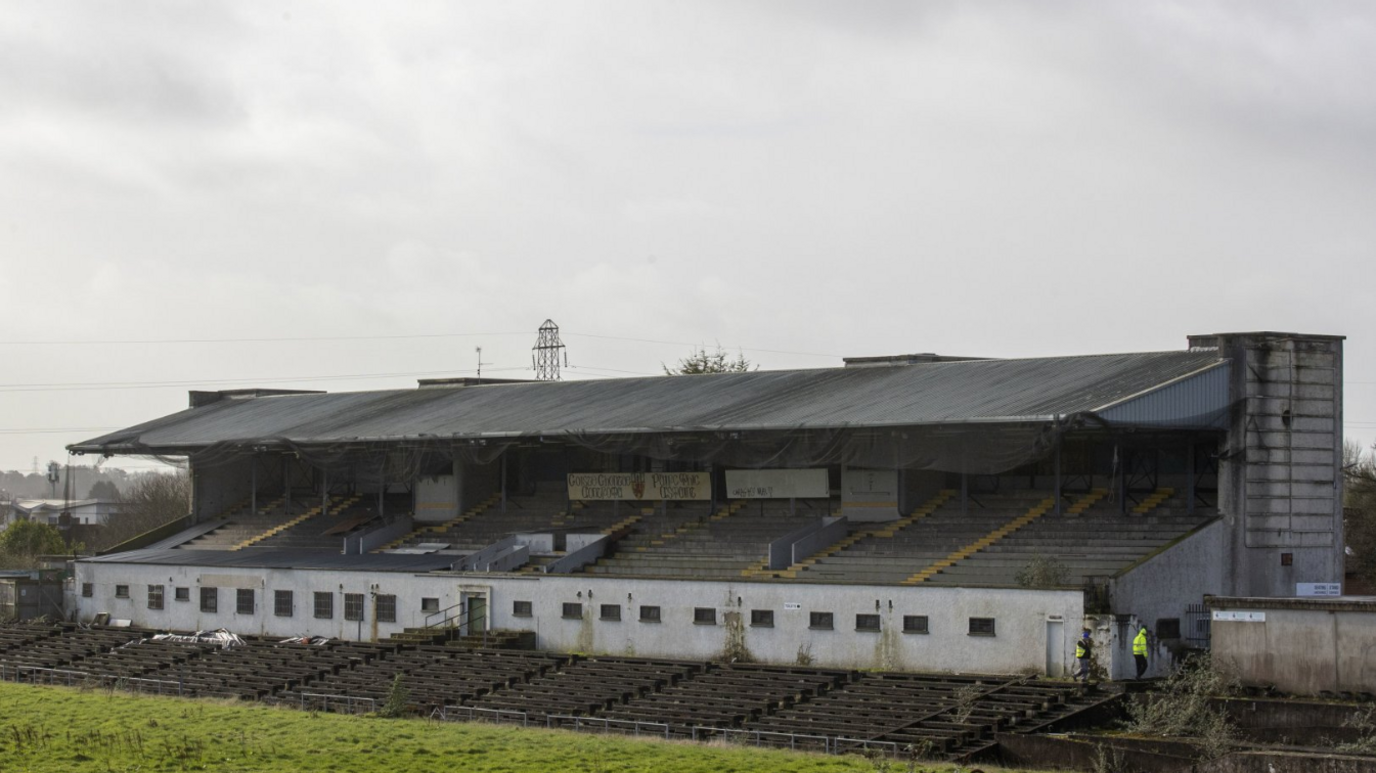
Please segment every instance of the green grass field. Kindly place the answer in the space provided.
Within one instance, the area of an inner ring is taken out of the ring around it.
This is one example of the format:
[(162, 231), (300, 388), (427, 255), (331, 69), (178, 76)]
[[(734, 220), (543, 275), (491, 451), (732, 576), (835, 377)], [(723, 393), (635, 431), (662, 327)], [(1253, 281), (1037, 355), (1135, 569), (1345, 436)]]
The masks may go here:
[[(289, 709), (221, 702), (133, 696), (122, 693), (0, 683), (0, 773), (31, 771), (312, 771), (428, 773), (489, 772), (519, 773), (655, 771), (669, 773), (844, 773), (876, 771), (876, 764), (858, 757), (836, 757), (678, 742), (628, 739), (560, 731), (307, 713)], [(917, 771), (959, 770), (946, 765), (921, 763)], [(894, 773), (908, 770), (907, 764), (893, 764)]]

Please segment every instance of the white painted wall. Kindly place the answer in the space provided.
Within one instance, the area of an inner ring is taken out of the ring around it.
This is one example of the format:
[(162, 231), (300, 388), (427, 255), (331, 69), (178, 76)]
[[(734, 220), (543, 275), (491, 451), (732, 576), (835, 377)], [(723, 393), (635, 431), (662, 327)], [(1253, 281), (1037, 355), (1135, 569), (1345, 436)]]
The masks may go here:
[[(695, 582), (597, 577), (584, 575), (544, 576), (498, 574), (416, 574), (177, 566), (77, 562), (75, 587), (92, 582), (93, 597), (75, 597), (78, 619), (85, 621), (102, 612), (141, 626), (179, 630), (227, 628), (234, 632), (284, 636), (307, 634), (364, 641), (425, 623), (422, 598), (436, 598), (440, 610), (459, 603), (465, 593), (487, 596), (495, 628), (536, 631), (540, 648), (561, 651), (697, 659), (720, 658), (745, 651), (757, 661), (786, 664), (798, 662), (800, 650), (810, 655), (814, 665), (847, 668), (999, 673), (1046, 672), (1048, 617), (1060, 616), (1063, 632), (1077, 632), (1083, 623), (1081, 591), (825, 585), (775, 582)], [(371, 597), (374, 592), (398, 596), (396, 624), (376, 624)], [(344, 592), (369, 595), (364, 622), (343, 621)], [(254, 615), (237, 615), (232, 585), (255, 589), (257, 603)], [(292, 617), (274, 616), (273, 590), (293, 590), (296, 608)], [(334, 593), (334, 619), (313, 618), (313, 592)], [(201, 585), (219, 586), (219, 612), (199, 612)], [(902, 634), (903, 615), (928, 615), (930, 634)], [(970, 636), (968, 630), (970, 617), (995, 617), (995, 636)], [(881, 633), (855, 631), (856, 613), (881, 614)], [(836, 629), (827, 632), (808, 628), (812, 611), (833, 612)], [(147, 610), (147, 585), (165, 584), (165, 610)], [(774, 610), (773, 628), (750, 627), (751, 609)], [(717, 625), (694, 624), (694, 607), (716, 609)], [(660, 606), (662, 623), (638, 622), (641, 605)], [(1053, 644), (1068, 670), (1072, 658), (1073, 636)], [(600, 620), (600, 604), (620, 606), (621, 622)], [(531, 601), (532, 617), (513, 617), (513, 601)], [(563, 603), (582, 603), (582, 617), (562, 618)], [(115, 585), (130, 585), (129, 599), (115, 599)], [(176, 586), (189, 588), (190, 601), (175, 601)]]

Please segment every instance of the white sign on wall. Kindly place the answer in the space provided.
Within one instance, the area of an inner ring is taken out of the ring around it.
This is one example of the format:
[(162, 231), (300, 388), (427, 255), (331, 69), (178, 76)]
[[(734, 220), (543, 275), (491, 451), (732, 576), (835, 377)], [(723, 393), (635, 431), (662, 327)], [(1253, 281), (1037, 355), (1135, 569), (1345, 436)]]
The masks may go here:
[(801, 610), (801, 603), (795, 602), (786, 602), (782, 605), (785, 611), (796, 611)]
[(1342, 588), (1341, 583), (1297, 583), (1296, 588), (1297, 588), (1296, 595), (1302, 597), (1337, 597), (1342, 595)]
[(727, 499), (747, 499), (826, 498), (830, 495), (827, 469), (762, 469), (758, 470), (726, 470)]
[(611, 501), (711, 500), (710, 475), (705, 472), (650, 472), (646, 473), (572, 473), (567, 476), (568, 496), (573, 501)]
[(1265, 622), (1266, 618), (1266, 612), (1254, 611), (1216, 610), (1212, 614), (1212, 621), (1247, 622)]

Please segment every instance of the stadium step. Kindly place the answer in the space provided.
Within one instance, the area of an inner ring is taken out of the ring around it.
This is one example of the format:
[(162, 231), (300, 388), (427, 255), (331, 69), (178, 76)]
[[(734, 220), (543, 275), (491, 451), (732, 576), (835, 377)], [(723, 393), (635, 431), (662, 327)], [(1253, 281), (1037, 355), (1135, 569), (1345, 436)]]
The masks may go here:
[(372, 551), (374, 553), (386, 552), (431, 534), (441, 534), (478, 516), (500, 501), (501, 495), (497, 493), (490, 496), (470, 509), (450, 520), (437, 524), (433, 524), (420, 527), (403, 536)]
[[(963, 547), (906, 579), (900, 584), (907, 585), (915, 585), (925, 582), (935, 575), (976, 553), (990, 546), (1041, 517), (1054, 508), (1056, 503), (1055, 498), (1049, 497), (1042, 500), (1025, 513), (979, 539)], [(1095, 489), (1070, 506), (1070, 510), (1080, 513), (1099, 500), (1106, 496), (1108, 492), (1104, 489)]]
[(1168, 499), (1175, 493), (1173, 488), (1159, 488), (1131, 509), (1131, 512), (1135, 515), (1144, 515), (1150, 512), (1159, 506)]
[[(804, 571), (823, 559), (833, 555), (863, 540), (871, 537), (888, 539), (894, 537), (898, 532), (927, 517), (958, 493), (952, 489), (944, 489), (907, 516), (898, 520), (871, 527), (860, 529), (829, 547), (777, 573), (781, 577), (795, 579), (800, 571)], [(760, 572), (772, 576), (774, 572)]]
[(361, 499), (362, 494), (353, 494), (336, 501), (327, 501), (324, 506), (316, 506), (306, 511), (301, 515), (285, 522), (272, 527), (258, 534), (248, 538), (229, 548), (233, 552), (249, 547), (298, 525), (323, 513), (336, 513)]

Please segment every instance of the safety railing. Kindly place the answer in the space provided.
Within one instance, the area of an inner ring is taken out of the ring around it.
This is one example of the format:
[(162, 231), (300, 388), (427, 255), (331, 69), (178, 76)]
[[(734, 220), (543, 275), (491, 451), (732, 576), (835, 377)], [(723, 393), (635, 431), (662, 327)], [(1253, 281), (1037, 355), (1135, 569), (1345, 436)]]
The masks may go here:
[(670, 739), (672, 728), (670, 724), (637, 720), (622, 720), (598, 717), (584, 717), (569, 715), (546, 715), (546, 728), (556, 728), (571, 729), (582, 732), (595, 731), (599, 730), (604, 733), (615, 732), (628, 735), (652, 735)]
[(184, 688), (181, 680), (177, 681), (94, 673), (76, 670), (29, 666), (12, 666), (0, 665), (0, 681), (34, 684), (73, 686), (93, 686), (105, 689), (116, 689), (139, 693), (184, 696)]
[(858, 752), (877, 752), (883, 755), (898, 758), (904, 748), (896, 742), (845, 737), (744, 729), (722, 728), (706, 726), (692, 726), (690, 736), (693, 741), (707, 741), (715, 739), (722, 739), (735, 744), (762, 747), (787, 748), (795, 750), (820, 750), (828, 754), (838, 754)]
[(495, 723), (508, 722), (525, 726), (530, 726), (530, 715), (526, 712), (503, 709), (494, 709), (466, 706), (443, 706), (436, 708), (430, 716), (445, 721), (470, 721), (479, 722), (483, 721)]
[[(316, 710), (328, 712), (331, 704), (343, 705), (345, 714), (376, 713), (376, 699), (370, 697), (314, 693), (300, 693), (298, 705), (301, 710)], [(366, 706), (366, 711), (359, 710)]]

